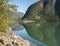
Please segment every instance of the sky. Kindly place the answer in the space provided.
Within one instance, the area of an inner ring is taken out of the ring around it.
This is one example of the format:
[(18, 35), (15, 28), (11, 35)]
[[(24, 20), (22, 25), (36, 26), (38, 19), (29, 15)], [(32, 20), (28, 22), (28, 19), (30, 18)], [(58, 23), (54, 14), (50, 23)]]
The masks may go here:
[(12, 2), (18, 6), (17, 11), (20, 12), (25, 13), (30, 5), (40, 0), (15, 0)]

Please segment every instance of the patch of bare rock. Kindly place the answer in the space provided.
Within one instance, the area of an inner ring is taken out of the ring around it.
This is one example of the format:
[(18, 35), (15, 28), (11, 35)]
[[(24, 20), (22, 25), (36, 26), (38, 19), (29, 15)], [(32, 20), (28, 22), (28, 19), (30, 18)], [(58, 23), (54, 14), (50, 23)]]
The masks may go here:
[(34, 44), (35, 43), (30, 42), (27, 40), (26, 40), (15, 34), (14, 33), (10, 27), (9, 29), (9, 33), (8, 34), (1, 32), (0, 33), (0, 43), (1, 45), (0, 46), (38, 46)]

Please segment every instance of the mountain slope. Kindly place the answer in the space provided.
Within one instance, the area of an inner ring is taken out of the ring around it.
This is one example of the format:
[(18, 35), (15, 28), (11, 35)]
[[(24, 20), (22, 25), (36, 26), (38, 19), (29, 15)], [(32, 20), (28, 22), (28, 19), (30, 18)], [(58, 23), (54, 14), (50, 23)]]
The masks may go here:
[[(55, 13), (57, 12), (60, 13), (60, 12), (58, 12), (59, 10), (58, 11), (54, 8), (59, 6), (56, 6), (56, 1), (57, 1), (59, 0), (42, 0), (38, 2), (34, 4), (29, 7), (26, 13), (22, 19), (31, 20), (35, 21), (36, 22), (29, 23), (25, 23), (23, 24), (25, 27), (29, 35), (35, 39), (40, 41), (46, 44), (48, 45), (46, 46), (60, 46), (59, 42), (60, 43), (59, 39), (60, 41), (59, 37), (60, 38), (59, 34), (60, 36), (60, 34), (56, 32), (58, 32), (60, 31), (56, 28), (59, 27), (60, 23), (59, 25), (59, 18), (58, 14)], [(45, 2), (47, 1), (47, 3)], [(59, 3), (59, 5), (60, 5), (60, 4)]]
[[(40, 12), (41, 11), (43, 7), (43, 3), (39, 1), (39, 2), (36, 3), (31, 5), (28, 9), (26, 13), (22, 19), (26, 18), (27, 17), (29, 19), (34, 18), (36, 14), (37, 15), (40, 16), (38, 12)], [(33, 16), (32, 17), (32, 15), (33, 15)]]

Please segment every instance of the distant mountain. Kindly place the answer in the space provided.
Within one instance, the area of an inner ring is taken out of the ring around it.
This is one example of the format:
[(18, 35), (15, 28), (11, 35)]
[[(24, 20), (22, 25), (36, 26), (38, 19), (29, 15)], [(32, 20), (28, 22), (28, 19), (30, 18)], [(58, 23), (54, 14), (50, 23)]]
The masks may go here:
[(24, 14), (25, 13), (19, 12), (15, 13), (21, 18), (23, 18)]

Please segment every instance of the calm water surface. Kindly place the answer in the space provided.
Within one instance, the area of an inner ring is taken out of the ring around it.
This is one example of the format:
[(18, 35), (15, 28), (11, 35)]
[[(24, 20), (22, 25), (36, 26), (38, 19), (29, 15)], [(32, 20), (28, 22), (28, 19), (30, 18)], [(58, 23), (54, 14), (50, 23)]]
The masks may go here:
[(34, 39), (29, 36), (25, 29), (18, 31), (14, 31), (15, 33), (16, 34), (23, 38), (24, 39), (28, 40), (33, 43), (37, 44), (37, 46), (46, 46), (46, 45)]

